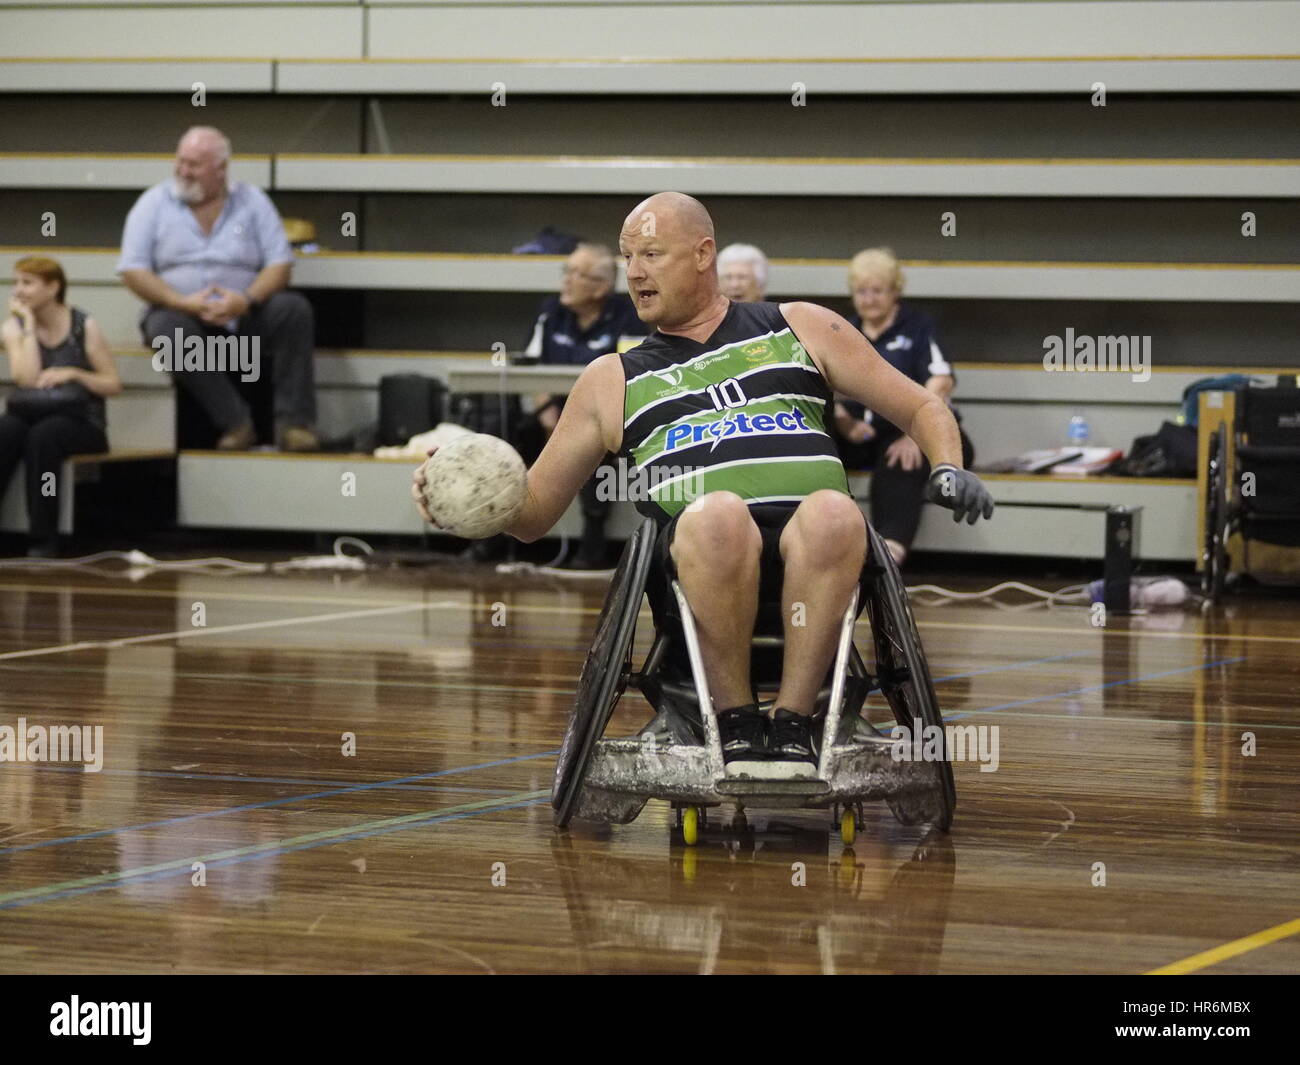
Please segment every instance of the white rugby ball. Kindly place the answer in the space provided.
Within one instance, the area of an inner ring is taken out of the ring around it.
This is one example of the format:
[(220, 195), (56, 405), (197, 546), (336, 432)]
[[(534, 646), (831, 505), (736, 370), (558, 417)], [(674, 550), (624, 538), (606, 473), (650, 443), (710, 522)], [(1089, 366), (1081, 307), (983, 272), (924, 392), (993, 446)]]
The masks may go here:
[(520, 455), (508, 443), (494, 436), (476, 433), (462, 436), (439, 448), (424, 464), (425, 486), (425, 505), (439, 528), (465, 539), (480, 539), (499, 534), (514, 521), (523, 508), (526, 496), (526, 467)]

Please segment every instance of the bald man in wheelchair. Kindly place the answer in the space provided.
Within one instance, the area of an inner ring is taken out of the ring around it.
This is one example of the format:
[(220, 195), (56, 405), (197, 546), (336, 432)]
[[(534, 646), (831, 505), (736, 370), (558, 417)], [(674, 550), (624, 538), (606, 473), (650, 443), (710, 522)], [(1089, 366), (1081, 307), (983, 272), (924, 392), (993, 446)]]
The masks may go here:
[[(645, 199), (625, 218), (619, 242), (633, 304), (653, 335), (631, 351), (599, 357), (578, 378), (549, 442), (528, 474), (526, 505), (507, 533), (529, 543), (551, 529), (608, 453), (625, 458), (651, 488), (637, 508), (659, 521), (657, 559), (664, 582), (678, 579), (694, 620), (728, 776), (815, 777), (817, 760), (811, 716), (834, 655), (838, 628), (862, 577), (868, 544), (865, 519), (852, 496), (827, 425), (836, 393), (856, 399), (907, 431), (932, 464), (926, 497), (971, 523), (992, 516), (993, 502), (978, 478), (963, 469), (959, 429), (944, 402), (890, 366), (858, 330), (836, 313), (811, 303), (735, 303), (719, 292), (713, 222), (703, 205), (692, 197), (668, 191)], [(785, 640), (781, 681), (771, 718), (761, 711), (751, 682), (751, 643), (761, 603), (780, 606)], [(417, 469), (412, 493), (422, 510), (423, 477)]]

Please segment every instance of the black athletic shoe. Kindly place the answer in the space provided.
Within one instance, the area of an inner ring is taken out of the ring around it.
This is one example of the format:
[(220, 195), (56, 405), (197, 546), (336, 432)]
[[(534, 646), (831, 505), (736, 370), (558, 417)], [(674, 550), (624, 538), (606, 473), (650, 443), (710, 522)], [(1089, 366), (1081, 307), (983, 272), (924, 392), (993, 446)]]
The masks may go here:
[(721, 712), (716, 716), (721, 738), (724, 762), (728, 775), (761, 774), (766, 762), (770, 720), (753, 703)]
[(816, 774), (818, 759), (812, 733), (812, 717), (777, 708), (772, 722), (768, 751), (767, 773), (773, 777), (794, 778), (813, 778)]

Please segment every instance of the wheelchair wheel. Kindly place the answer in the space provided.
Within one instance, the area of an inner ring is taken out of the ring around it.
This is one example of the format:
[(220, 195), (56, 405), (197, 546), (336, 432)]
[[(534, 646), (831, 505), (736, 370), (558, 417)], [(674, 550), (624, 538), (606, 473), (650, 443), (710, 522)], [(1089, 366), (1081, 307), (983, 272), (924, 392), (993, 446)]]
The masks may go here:
[(956, 803), (954, 776), (946, 747), (943, 721), (922, 645), (908, 601), (902, 579), (882, 539), (869, 527), (873, 571), (872, 592), (867, 599), (866, 608), (871, 625), (876, 654), (876, 672), (880, 687), (898, 723), (913, 731), (917, 719), (925, 726), (939, 728), (942, 759), (934, 764), (941, 809), (936, 827), (946, 832), (951, 824)]
[(1212, 604), (1223, 594), (1227, 565), (1226, 545), (1228, 512), (1226, 484), (1227, 439), (1225, 428), (1221, 427), (1212, 434), (1209, 446), (1209, 459), (1207, 473), (1207, 508), (1205, 522), (1205, 543), (1203, 549), (1202, 591)]
[(638, 616), (654, 552), (658, 527), (648, 518), (630, 537), (611, 581), (590, 650), (582, 668), (570, 720), (557, 761), (552, 797), (555, 825), (563, 827), (571, 820), (593, 751), (627, 685), (631, 672), (631, 650)]

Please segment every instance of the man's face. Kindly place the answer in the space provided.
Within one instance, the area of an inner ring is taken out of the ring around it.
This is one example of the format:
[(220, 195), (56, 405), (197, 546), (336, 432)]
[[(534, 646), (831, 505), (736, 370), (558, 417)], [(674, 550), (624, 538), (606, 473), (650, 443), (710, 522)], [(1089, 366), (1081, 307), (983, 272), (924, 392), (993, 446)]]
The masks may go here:
[(745, 302), (753, 302), (762, 300), (763, 292), (752, 263), (739, 262), (730, 264), (719, 272), (719, 280), (721, 291), (730, 299)]
[(878, 276), (863, 275), (855, 278), (852, 283), (851, 294), (855, 309), (861, 318), (866, 321), (880, 321), (887, 317), (898, 302), (899, 294), (890, 279)]
[(568, 258), (563, 268), (559, 302), (570, 310), (602, 303), (612, 291), (613, 283), (602, 271), (602, 262), (600, 256), (591, 250), (581, 248), (574, 251)]
[(628, 290), (641, 321), (653, 327), (671, 327), (689, 319), (696, 310), (696, 297), (702, 278), (698, 265), (695, 245), (658, 225), (648, 211), (641, 217), (629, 217), (620, 236), (619, 246), (627, 267)]
[(219, 194), (225, 183), (225, 164), (217, 161), (219, 155), (214, 144), (207, 138), (191, 137), (182, 140), (177, 151), (174, 169), (175, 184), (178, 197), (185, 203), (191, 206), (208, 202)]

